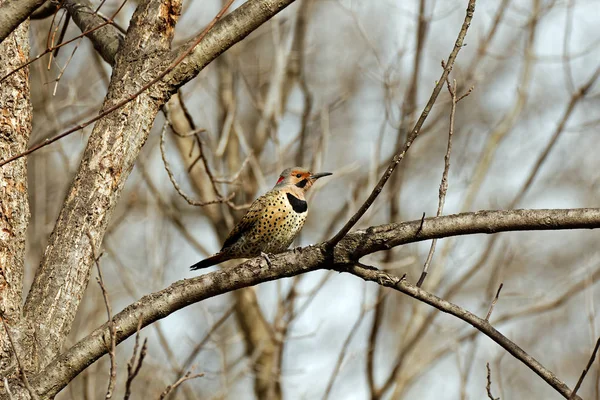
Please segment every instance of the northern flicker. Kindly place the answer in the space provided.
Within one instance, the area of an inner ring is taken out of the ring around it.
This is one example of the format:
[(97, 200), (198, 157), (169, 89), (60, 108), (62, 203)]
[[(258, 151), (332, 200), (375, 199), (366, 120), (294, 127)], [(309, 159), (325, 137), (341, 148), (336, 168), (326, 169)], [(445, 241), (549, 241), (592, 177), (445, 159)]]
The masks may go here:
[(220, 252), (193, 265), (190, 269), (195, 270), (205, 268), (231, 259), (256, 257), (262, 255), (269, 261), (267, 254), (274, 254), (282, 252), (288, 248), (304, 225), (308, 212), (308, 206), (304, 195), (318, 178), (330, 175), (332, 173), (321, 173), (313, 174), (303, 167), (287, 168), (281, 173), (276, 184), (273, 189), (254, 201), (247, 212), (228, 235)]

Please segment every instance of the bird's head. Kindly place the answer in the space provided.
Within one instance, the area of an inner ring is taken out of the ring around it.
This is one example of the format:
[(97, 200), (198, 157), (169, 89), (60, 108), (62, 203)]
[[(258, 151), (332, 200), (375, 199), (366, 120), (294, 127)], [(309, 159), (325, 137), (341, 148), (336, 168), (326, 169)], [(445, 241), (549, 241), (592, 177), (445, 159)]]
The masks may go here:
[(313, 184), (316, 180), (322, 177), (332, 175), (332, 173), (325, 172), (321, 173), (312, 173), (306, 169), (301, 167), (286, 168), (280, 175), (274, 189), (280, 189), (288, 187), (292, 187), (300, 189), (301, 191), (306, 192)]

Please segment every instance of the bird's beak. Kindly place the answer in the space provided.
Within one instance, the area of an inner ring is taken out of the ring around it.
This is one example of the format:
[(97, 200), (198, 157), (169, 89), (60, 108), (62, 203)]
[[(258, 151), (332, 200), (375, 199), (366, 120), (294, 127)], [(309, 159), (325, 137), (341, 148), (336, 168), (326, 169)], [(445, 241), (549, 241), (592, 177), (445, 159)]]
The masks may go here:
[(313, 181), (323, 177), (332, 175), (332, 173), (327, 172), (324, 172), (320, 173), (312, 174), (310, 177), (311, 181), (312, 179)]

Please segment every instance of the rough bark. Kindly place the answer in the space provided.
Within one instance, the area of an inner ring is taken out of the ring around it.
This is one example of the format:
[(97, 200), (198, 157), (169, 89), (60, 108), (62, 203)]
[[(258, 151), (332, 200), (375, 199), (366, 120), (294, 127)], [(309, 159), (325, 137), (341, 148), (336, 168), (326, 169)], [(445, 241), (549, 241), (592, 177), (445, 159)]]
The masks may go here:
[[(29, 370), (36, 364), (31, 356), (34, 347), (30, 330), (26, 328), (21, 318), (24, 263), (26, 231), (30, 216), (28, 203), (26, 159), (23, 158), (0, 169), (0, 316), (4, 318), (10, 328), (20, 356)], [(31, 129), (32, 110), (29, 86), (29, 68), (24, 68), (11, 76), (0, 85), (0, 158), (5, 159), (20, 153), (26, 149)], [(4, 75), (29, 59), (29, 44), (28, 39), (29, 21), (23, 23), (0, 44), (0, 76)], [(11, 347), (2, 325), (0, 325), (0, 376), (15, 365)], [(0, 2), (0, 16), (6, 3)]]
[[(578, 229), (600, 229), (600, 209), (573, 209), (569, 210), (537, 210), (485, 211), (430, 218), (408, 222), (376, 226), (350, 233), (339, 242), (333, 255), (327, 252), (325, 243), (291, 251), (271, 257), (272, 266), (267, 266), (263, 258), (255, 258), (233, 268), (216, 271), (191, 279), (179, 281), (158, 292), (147, 295), (114, 316), (113, 320), (117, 327), (117, 344), (135, 334), (139, 320), (146, 326), (182, 308), (205, 299), (246, 287), (273, 280), (294, 276), (319, 269), (336, 269), (390, 287), (417, 298), (446, 312), (457, 310), (455, 306), (424, 291), (385, 273), (365, 267), (356, 267), (356, 262), (365, 255), (404, 244), (444, 237), (482, 233), (489, 234), (506, 231)], [(105, 340), (108, 336), (108, 324), (104, 324), (54, 360), (47, 368), (31, 379), (32, 384), (42, 398), (50, 398), (63, 388), (78, 374), (107, 352)], [(488, 324), (484, 324), (470, 313), (459, 310), (455, 314), (488, 335), (527, 365), (563, 395), (568, 395), (571, 391), (551, 373)]]
[[(126, 180), (145, 141), (161, 104), (166, 101), (165, 94), (151, 88), (123, 107), (97, 122), (90, 137), (77, 173), (64, 203), (26, 301), (24, 310), (26, 318), (34, 324), (37, 340), (40, 345), (39, 357), (41, 366), (45, 366), (59, 351), (69, 331), (89, 279), (90, 270), (93, 265), (91, 238), (96, 249), (100, 247), (105, 232)], [(178, 0), (151, 0), (140, 3), (136, 10), (127, 35), (116, 58), (116, 62), (103, 110), (129, 97), (160, 72), (156, 65), (162, 65), (174, 32), (174, 26), (181, 8)]]
[(12, 32), (34, 12), (37, 8), (43, 4), (46, 0), (5, 0), (0, 5), (0, 42), (3, 42), (9, 35)]

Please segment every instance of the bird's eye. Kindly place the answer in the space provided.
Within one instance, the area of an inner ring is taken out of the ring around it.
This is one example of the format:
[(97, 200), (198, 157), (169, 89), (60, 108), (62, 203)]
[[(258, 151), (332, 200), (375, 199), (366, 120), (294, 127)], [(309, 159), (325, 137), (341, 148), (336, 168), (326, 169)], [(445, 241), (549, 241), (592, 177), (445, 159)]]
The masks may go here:
[(298, 178), (301, 178), (302, 175), (299, 173), (295, 176)]

